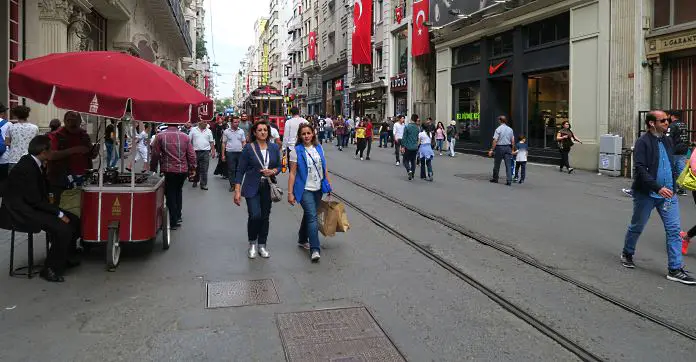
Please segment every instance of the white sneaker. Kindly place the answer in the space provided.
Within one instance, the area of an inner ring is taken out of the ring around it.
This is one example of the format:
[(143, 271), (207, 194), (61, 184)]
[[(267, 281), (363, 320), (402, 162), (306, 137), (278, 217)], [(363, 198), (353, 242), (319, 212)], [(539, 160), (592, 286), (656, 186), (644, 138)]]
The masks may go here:
[(257, 255), (257, 247), (255, 243), (250, 243), (249, 245), (248, 254), (248, 258), (251, 259), (255, 259)]
[(400, 164), (400, 162), (398, 161), (394, 164), (397, 166), (401, 165)]
[(360, 157), (360, 160), (363, 161), (365, 159), (362, 157)]
[(319, 251), (313, 251), (311, 254), (311, 261), (314, 262), (318, 262), (320, 259), (320, 255)]
[(442, 156), (442, 153), (440, 151), (439, 156)]
[(270, 257), (270, 253), (267, 250), (265, 245), (261, 246), (262, 245), (259, 245), (258, 250), (259, 255), (263, 258), (268, 258)]

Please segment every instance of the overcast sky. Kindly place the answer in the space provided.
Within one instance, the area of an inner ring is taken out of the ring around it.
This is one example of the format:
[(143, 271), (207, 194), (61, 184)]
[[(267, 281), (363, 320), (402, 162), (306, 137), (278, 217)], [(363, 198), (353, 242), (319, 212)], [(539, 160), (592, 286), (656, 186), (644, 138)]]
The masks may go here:
[(211, 61), (218, 64), (217, 70), (221, 75), (217, 77), (217, 88), (220, 97), (231, 97), (233, 93), (235, 75), (240, 67), (240, 62), (243, 58), (254, 37), (254, 22), (261, 16), (267, 16), (269, 11), (269, 0), (205, 0), (206, 16), (205, 20), (207, 48)]

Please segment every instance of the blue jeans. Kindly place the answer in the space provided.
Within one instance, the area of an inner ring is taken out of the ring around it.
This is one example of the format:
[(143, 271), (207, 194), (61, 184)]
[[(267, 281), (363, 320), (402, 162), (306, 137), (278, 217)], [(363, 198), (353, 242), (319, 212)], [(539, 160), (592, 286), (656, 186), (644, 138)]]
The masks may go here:
[(675, 155), (673, 156), (674, 162), (674, 166), (679, 176), (684, 169), (686, 167), (687, 159), (686, 155)]
[(442, 152), (444, 143), (444, 139), (437, 139), (436, 142), (436, 148), (440, 153)]
[(322, 197), (322, 193), (321, 190), (313, 191), (304, 190), (301, 202), (300, 203), (304, 212), (298, 235), (298, 242), (303, 243), (309, 242), (310, 246), (310, 251), (320, 251), (320, 243), (318, 233), (319, 228), (317, 216), (317, 209)]
[(623, 253), (630, 255), (634, 254), (638, 239), (649, 219), (653, 209), (657, 209), (663, 223), (666, 235), (666, 244), (668, 260), (668, 268), (671, 270), (682, 268), (681, 239), (679, 235), (680, 229), (680, 217), (678, 201), (678, 197), (675, 196), (669, 201), (663, 198), (655, 198), (645, 194), (634, 192), (633, 201), (633, 215), (629, 226), (626, 233)]
[(107, 157), (106, 164), (107, 162), (107, 167), (115, 167), (117, 163), (118, 159), (118, 149), (114, 147), (116, 145), (113, 143), (108, 143), (108, 142), (104, 144), (106, 145)]
[(387, 147), (388, 136), (389, 136), (388, 132), (381, 132), (380, 135), (379, 143), (379, 147)]
[(246, 198), (248, 216), (247, 229), (249, 242), (258, 241), (258, 245), (266, 245), (269, 231), (269, 223), (271, 208), (270, 186), (267, 181), (261, 181), (258, 192), (255, 196)]

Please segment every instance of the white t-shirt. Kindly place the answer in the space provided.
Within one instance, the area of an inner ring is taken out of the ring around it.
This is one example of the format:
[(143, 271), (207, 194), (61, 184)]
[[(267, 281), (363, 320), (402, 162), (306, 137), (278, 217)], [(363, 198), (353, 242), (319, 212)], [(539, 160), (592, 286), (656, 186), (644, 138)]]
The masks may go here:
[(418, 134), (419, 144), (431, 144), (431, 139), (429, 134), (424, 130)]
[(20, 158), (28, 153), (28, 147), (31, 140), (38, 135), (39, 130), (37, 126), (26, 121), (25, 123), (16, 123), (11, 125), (8, 132), (8, 136), (11, 137), (11, 146), (5, 153), (9, 153), (8, 158), (8, 163), (15, 163), (19, 162)]
[(527, 161), (528, 153), (528, 149), (526, 148), (518, 148), (516, 156), (516, 161), (519, 162), (525, 162)]
[(308, 172), (307, 178), (305, 186), (305, 190), (310, 191), (316, 191), (321, 189), (321, 181), (323, 178), (323, 168), (320, 156), (317, 150), (314, 146), (305, 147), (305, 149)]
[(271, 126), (270, 134), (271, 132), (269, 142), (274, 143), (276, 139), (279, 139), (280, 137), (279, 132), (276, 128), (272, 127)]
[[(301, 117), (294, 117), (286, 121), (284, 130), (283, 149), (288, 149), (294, 150), (297, 140), (297, 134), (300, 125), (304, 123), (308, 123), (307, 120)], [(294, 162), (298, 159), (295, 157)]]
[(139, 133), (138, 138), (138, 147), (141, 148), (147, 148), (148, 144), (147, 145), (148, 136), (147, 132), (143, 130), (143, 131)]
[[(6, 138), (8, 134), (11, 124), (8, 120), (0, 129), (1, 130), (3, 139), (7, 139)], [(1, 157), (0, 155), (0, 164), (8, 164), (9, 162), (9, 147)], [(5, 121), (3, 118), (0, 118), (0, 122)]]
[(266, 149), (264, 150), (260, 150), (261, 157), (261, 161), (263, 164), (263, 168), (266, 169), (268, 168), (269, 163), (269, 159), (268, 150)]
[(206, 130), (201, 131), (199, 127), (192, 127), (189, 135), (191, 139), (192, 144), (195, 151), (211, 151), (211, 144), (215, 145), (214, 144), (214, 140), (212, 132), (209, 128), (204, 129)]
[(403, 135), (405, 127), (405, 123), (403, 124), (399, 123), (401, 122), (396, 122), (395, 124), (394, 122), (393, 130), (394, 138), (397, 140), (401, 140), (403, 137)]

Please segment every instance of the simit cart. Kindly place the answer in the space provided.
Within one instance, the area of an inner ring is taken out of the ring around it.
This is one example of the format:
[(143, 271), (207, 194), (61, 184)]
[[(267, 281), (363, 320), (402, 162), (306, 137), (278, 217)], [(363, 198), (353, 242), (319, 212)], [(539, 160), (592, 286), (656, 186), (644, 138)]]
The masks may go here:
[[(20, 62), (10, 71), (9, 86), (12, 95), (29, 98), (41, 104), (53, 103), (58, 108), (77, 111), (83, 114), (116, 119), (131, 119), (147, 122), (182, 123), (201, 120), (210, 120), (213, 115), (213, 101), (174, 74), (156, 65), (124, 53), (105, 51), (57, 53)], [(85, 176), (87, 182), (82, 191), (81, 211), (84, 245), (107, 242), (106, 263), (111, 268), (117, 267), (120, 257), (120, 244), (126, 242), (139, 242), (153, 240), (162, 232), (164, 250), (170, 246), (169, 220), (164, 201), (164, 180), (160, 176), (149, 174), (121, 173), (116, 170), (106, 169), (99, 161), (99, 169)]]

